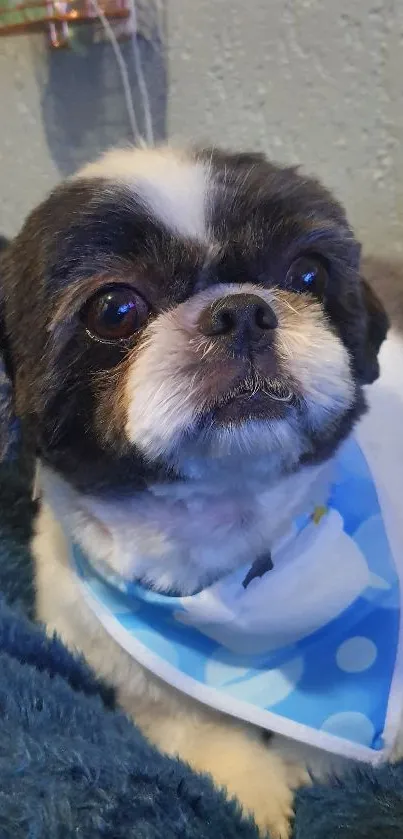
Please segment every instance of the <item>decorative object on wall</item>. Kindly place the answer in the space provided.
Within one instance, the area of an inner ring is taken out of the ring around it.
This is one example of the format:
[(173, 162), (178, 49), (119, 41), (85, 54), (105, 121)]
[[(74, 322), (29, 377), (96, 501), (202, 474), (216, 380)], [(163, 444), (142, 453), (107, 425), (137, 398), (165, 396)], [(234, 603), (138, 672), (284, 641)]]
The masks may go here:
[[(162, 45), (164, 24), (163, 0), (142, 0), (138, 4), (136, 0), (25, 0), (21, 3), (16, 0), (0, 0), (0, 36), (48, 30), (49, 43), (54, 48), (70, 46), (78, 52), (82, 51), (83, 44), (78, 34), (78, 24), (87, 24), (86, 30), (90, 29), (90, 42), (106, 41), (110, 44), (119, 70), (133, 141), (137, 146), (154, 145), (154, 133), (150, 102), (138, 41), (139, 34), (147, 38), (143, 25), (143, 16), (145, 9), (152, 10), (152, 19), (158, 38), (158, 42)], [(133, 65), (137, 81), (143, 113), (144, 135), (140, 130), (134, 104), (128, 67), (119, 43), (122, 36), (131, 42)]]
[(105, 20), (116, 37), (132, 36), (135, 31), (135, 19), (132, 14), (132, 6), (129, 0), (102, 0), (98, 3), (93, 0), (26, 0), (26, 2), (15, 2), (15, 0), (0, 0), (0, 36), (36, 31), (47, 30), (51, 47), (56, 48), (69, 46), (73, 41), (75, 27), (80, 24), (90, 24), (98, 26), (98, 39), (100, 31), (110, 38), (105, 31)]

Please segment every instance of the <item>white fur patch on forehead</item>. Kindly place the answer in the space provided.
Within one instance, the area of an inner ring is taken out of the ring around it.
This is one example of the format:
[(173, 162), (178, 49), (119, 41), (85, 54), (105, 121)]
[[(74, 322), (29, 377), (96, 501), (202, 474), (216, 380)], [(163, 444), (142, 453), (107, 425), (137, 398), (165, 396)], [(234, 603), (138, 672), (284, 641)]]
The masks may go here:
[(93, 178), (102, 178), (129, 187), (157, 220), (174, 233), (185, 238), (189, 238), (206, 243), (208, 239), (208, 228), (206, 220), (210, 182), (208, 165), (200, 161), (193, 160), (183, 152), (177, 151), (167, 147), (152, 149), (144, 149), (132, 148), (109, 151), (97, 161), (84, 167), (76, 177)]

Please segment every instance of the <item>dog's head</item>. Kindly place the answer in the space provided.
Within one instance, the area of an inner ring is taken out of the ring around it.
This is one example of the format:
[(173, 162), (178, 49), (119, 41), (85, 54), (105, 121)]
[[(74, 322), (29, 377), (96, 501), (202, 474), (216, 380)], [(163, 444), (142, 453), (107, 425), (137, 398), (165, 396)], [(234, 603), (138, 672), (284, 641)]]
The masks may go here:
[(136, 488), (183, 473), (194, 459), (231, 457), (243, 453), (271, 459), (276, 469), (287, 471), (330, 455), (364, 409), (363, 387), (378, 376), (377, 353), (387, 331), (386, 314), (359, 274), (359, 248), (340, 205), (320, 184), (293, 169), (274, 166), (262, 156), (211, 151), (178, 152), (162, 149), (111, 152), (52, 193), (33, 213), (2, 258), (4, 326), (15, 389), (17, 414), (34, 426), (38, 455), (82, 491), (94, 493)]

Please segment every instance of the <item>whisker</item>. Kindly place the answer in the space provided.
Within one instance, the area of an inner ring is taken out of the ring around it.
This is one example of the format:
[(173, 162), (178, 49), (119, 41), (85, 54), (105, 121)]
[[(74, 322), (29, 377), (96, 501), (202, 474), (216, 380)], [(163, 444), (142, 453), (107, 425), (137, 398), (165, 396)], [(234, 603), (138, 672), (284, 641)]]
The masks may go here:
[(300, 316), (300, 312), (292, 306), (286, 298), (281, 297), (281, 302), (295, 314)]

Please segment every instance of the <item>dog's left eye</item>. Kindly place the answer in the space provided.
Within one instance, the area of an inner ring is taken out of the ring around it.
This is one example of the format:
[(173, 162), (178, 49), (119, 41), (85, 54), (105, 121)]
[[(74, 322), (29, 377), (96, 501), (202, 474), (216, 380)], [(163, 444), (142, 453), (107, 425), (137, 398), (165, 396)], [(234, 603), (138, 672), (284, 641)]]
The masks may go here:
[(130, 338), (146, 321), (149, 313), (149, 308), (145, 300), (130, 287), (117, 285), (100, 290), (86, 303), (80, 313), (81, 319), (91, 337), (109, 343), (120, 341)]
[(324, 294), (328, 279), (328, 273), (325, 266), (321, 260), (313, 256), (301, 256), (292, 263), (287, 273), (286, 280), (286, 288), (299, 293), (309, 292), (321, 299)]

